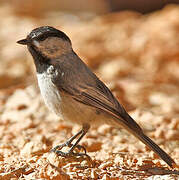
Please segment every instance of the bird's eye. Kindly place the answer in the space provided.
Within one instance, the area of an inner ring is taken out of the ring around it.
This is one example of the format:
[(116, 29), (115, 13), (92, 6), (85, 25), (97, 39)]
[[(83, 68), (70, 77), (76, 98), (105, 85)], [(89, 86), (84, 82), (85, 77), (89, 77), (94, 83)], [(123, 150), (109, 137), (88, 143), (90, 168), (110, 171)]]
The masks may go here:
[(48, 36), (42, 35), (38, 37), (37, 40), (40, 41), (44, 41), (47, 37)]

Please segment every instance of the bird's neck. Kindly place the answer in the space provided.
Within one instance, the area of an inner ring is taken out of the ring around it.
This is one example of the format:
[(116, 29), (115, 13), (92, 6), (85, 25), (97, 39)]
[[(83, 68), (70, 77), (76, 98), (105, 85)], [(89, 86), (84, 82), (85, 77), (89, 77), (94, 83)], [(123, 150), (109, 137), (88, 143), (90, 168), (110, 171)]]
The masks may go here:
[(36, 68), (37, 73), (41, 74), (42, 73), (46, 72), (49, 66), (48, 62), (50, 61), (45, 57), (43, 57), (38, 51), (37, 52), (34, 48), (30, 47), (28, 49), (32, 56), (33, 57)]

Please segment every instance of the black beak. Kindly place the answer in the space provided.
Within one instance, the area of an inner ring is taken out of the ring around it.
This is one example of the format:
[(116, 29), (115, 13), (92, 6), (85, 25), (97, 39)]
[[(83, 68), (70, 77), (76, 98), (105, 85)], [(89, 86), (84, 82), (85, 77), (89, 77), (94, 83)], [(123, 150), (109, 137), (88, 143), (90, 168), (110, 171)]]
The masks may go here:
[(28, 44), (28, 40), (27, 39), (23, 39), (16, 42), (19, 44), (26, 45)]

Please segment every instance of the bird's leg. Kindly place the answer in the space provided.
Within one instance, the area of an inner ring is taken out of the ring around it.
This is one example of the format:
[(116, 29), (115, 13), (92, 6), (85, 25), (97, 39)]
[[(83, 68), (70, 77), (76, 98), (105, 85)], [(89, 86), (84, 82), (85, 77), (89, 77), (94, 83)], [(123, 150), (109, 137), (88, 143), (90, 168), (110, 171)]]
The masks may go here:
[[(66, 146), (71, 147), (73, 146), (72, 142), (75, 138), (76, 140), (76, 137), (80, 135), (81, 133), (82, 135), (83, 130), (81, 130), (73, 136), (64, 143), (56, 146), (50, 151), (56, 152), (58, 149), (61, 149)], [(83, 149), (85, 152), (86, 154), (86, 150), (83, 146), (77, 145), (75, 146), (79, 149)]]
[[(83, 137), (87, 132), (90, 127), (88, 124), (84, 124), (86, 125), (83, 125), (82, 130), (81, 130), (76, 134), (73, 136), (68, 140), (64, 143), (60, 145), (58, 145), (51, 150), (51, 151), (56, 153), (57, 155), (65, 157), (75, 156), (88, 155), (86, 154), (86, 150), (83, 146), (79, 145), (78, 144)], [(76, 148), (85, 150), (84, 151), (84, 153), (75, 153), (72, 151)], [(59, 151), (64, 147), (66, 146), (70, 147), (69, 151), (67, 152), (65, 152)], [(73, 145), (72, 142), (78, 137), (79, 135), (79, 137)]]

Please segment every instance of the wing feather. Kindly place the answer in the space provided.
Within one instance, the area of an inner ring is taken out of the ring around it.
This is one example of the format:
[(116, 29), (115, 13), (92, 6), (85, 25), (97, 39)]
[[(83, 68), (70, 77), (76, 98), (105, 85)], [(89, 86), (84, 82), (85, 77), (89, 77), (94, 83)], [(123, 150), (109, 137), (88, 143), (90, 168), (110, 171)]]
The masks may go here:
[[(70, 95), (76, 100), (86, 105), (97, 108), (114, 116), (122, 123), (126, 126), (130, 126), (130, 128), (134, 130), (136, 129), (141, 130), (141, 129), (137, 124), (128, 114), (122, 106), (113, 95), (110, 90), (106, 87), (104, 83), (98, 79), (98, 78), (79, 58), (75, 59), (74, 56), (72, 60), (68, 59), (68, 62), (63, 63), (63, 61), (58, 62), (54, 64), (59, 67), (55, 67), (59, 72), (58, 71), (58, 76), (54, 77), (53, 81), (52, 81), (54, 84), (59, 90), (64, 92)], [(61, 77), (62, 72), (66, 72), (62, 75)]]

